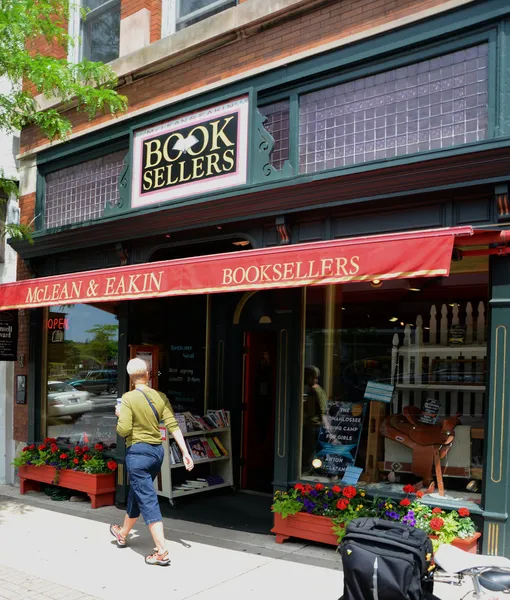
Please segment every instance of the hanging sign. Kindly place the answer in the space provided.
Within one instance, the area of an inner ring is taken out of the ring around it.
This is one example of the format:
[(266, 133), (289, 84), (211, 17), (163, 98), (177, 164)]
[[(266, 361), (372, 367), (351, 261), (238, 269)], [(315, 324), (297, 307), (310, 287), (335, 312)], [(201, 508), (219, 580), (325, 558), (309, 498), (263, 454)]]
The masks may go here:
[(17, 357), (18, 324), (18, 314), (16, 310), (11, 311), (0, 311), (0, 361), (16, 361)]
[(247, 157), (249, 106), (247, 96), (175, 119), (135, 133), (133, 142), (132, 187), (131, 208), (136, 208), (182, 198), (187, 196), (214, 191), (246, 183), (247, 177)]

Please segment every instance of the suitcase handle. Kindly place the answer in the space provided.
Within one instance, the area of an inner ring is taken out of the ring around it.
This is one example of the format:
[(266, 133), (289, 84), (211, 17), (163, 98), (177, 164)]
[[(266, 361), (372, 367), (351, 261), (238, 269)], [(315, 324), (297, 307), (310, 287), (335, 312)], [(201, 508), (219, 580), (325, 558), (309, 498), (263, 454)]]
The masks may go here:
[[(398, 529), (402, 534), (403, 539), (407, 540), (410, 536), (411, 528), (407, 526), (406, 530), (402, 531), (402, 524), (398, 523), (394, 523), (389, 521), (378, 520), (373, 522), (372, 530), (379, 530), (388, 531)], [(355, 524), (356, 528), (362, 528), (367, 522), (361, 519)]]

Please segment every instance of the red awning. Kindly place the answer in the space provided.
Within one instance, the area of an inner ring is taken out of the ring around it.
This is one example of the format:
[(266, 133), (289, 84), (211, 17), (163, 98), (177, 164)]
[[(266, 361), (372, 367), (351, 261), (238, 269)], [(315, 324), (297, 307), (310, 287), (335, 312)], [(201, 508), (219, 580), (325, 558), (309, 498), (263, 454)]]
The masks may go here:
[(475, 233), (471, 227), (455, 227), (441, 229), (362, 237), (251, 250), (240, 252), (148, 263), (35, 279), (0, 285), (0, 310), (80, 303), (91, 303), (183, 295), (269, 289), (356, 282), (367, 280), (443, 276), (449, 273), (455, 237), (466, 240)]

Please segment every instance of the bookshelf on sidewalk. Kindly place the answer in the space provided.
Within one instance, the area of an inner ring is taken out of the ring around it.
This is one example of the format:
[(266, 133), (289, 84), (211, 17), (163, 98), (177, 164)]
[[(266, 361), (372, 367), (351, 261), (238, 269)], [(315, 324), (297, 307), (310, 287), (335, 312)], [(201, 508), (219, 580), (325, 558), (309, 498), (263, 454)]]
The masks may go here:
[(195, 467), (191, 472), (187, 472), (182, 461), (182, 455), (172, 435), (167, 433), (162, 423), (161, 427), (163, 438), (164, 458), (160, 474), (155, 481), (155, 486), (159, 496), (168, 498), (173, 505), (174, 499), (212, 490), (233, 486), (232, 447), (231, 441), (230, 414), (226, 411), (209, 411), (206, 416), (200, 417), (186, 413), (176, 415), (186, 443), (194, 461)]

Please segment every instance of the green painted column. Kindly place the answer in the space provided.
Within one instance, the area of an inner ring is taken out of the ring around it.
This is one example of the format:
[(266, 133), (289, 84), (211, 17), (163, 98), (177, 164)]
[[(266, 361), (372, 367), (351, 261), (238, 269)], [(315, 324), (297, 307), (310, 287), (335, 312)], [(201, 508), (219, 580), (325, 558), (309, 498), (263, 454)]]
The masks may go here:
[(489, 355), (487, 381), (485, 436), (484, 495), (483, 501), (484, 513), (483, 547), (486, 554), (510, 556), (510, 522), (508, 518), (508, 509), (510, 497), (510, 363), (510, 257), (491, 256), (490, 261), (490, 284), (489, 289), (490, 305)]

